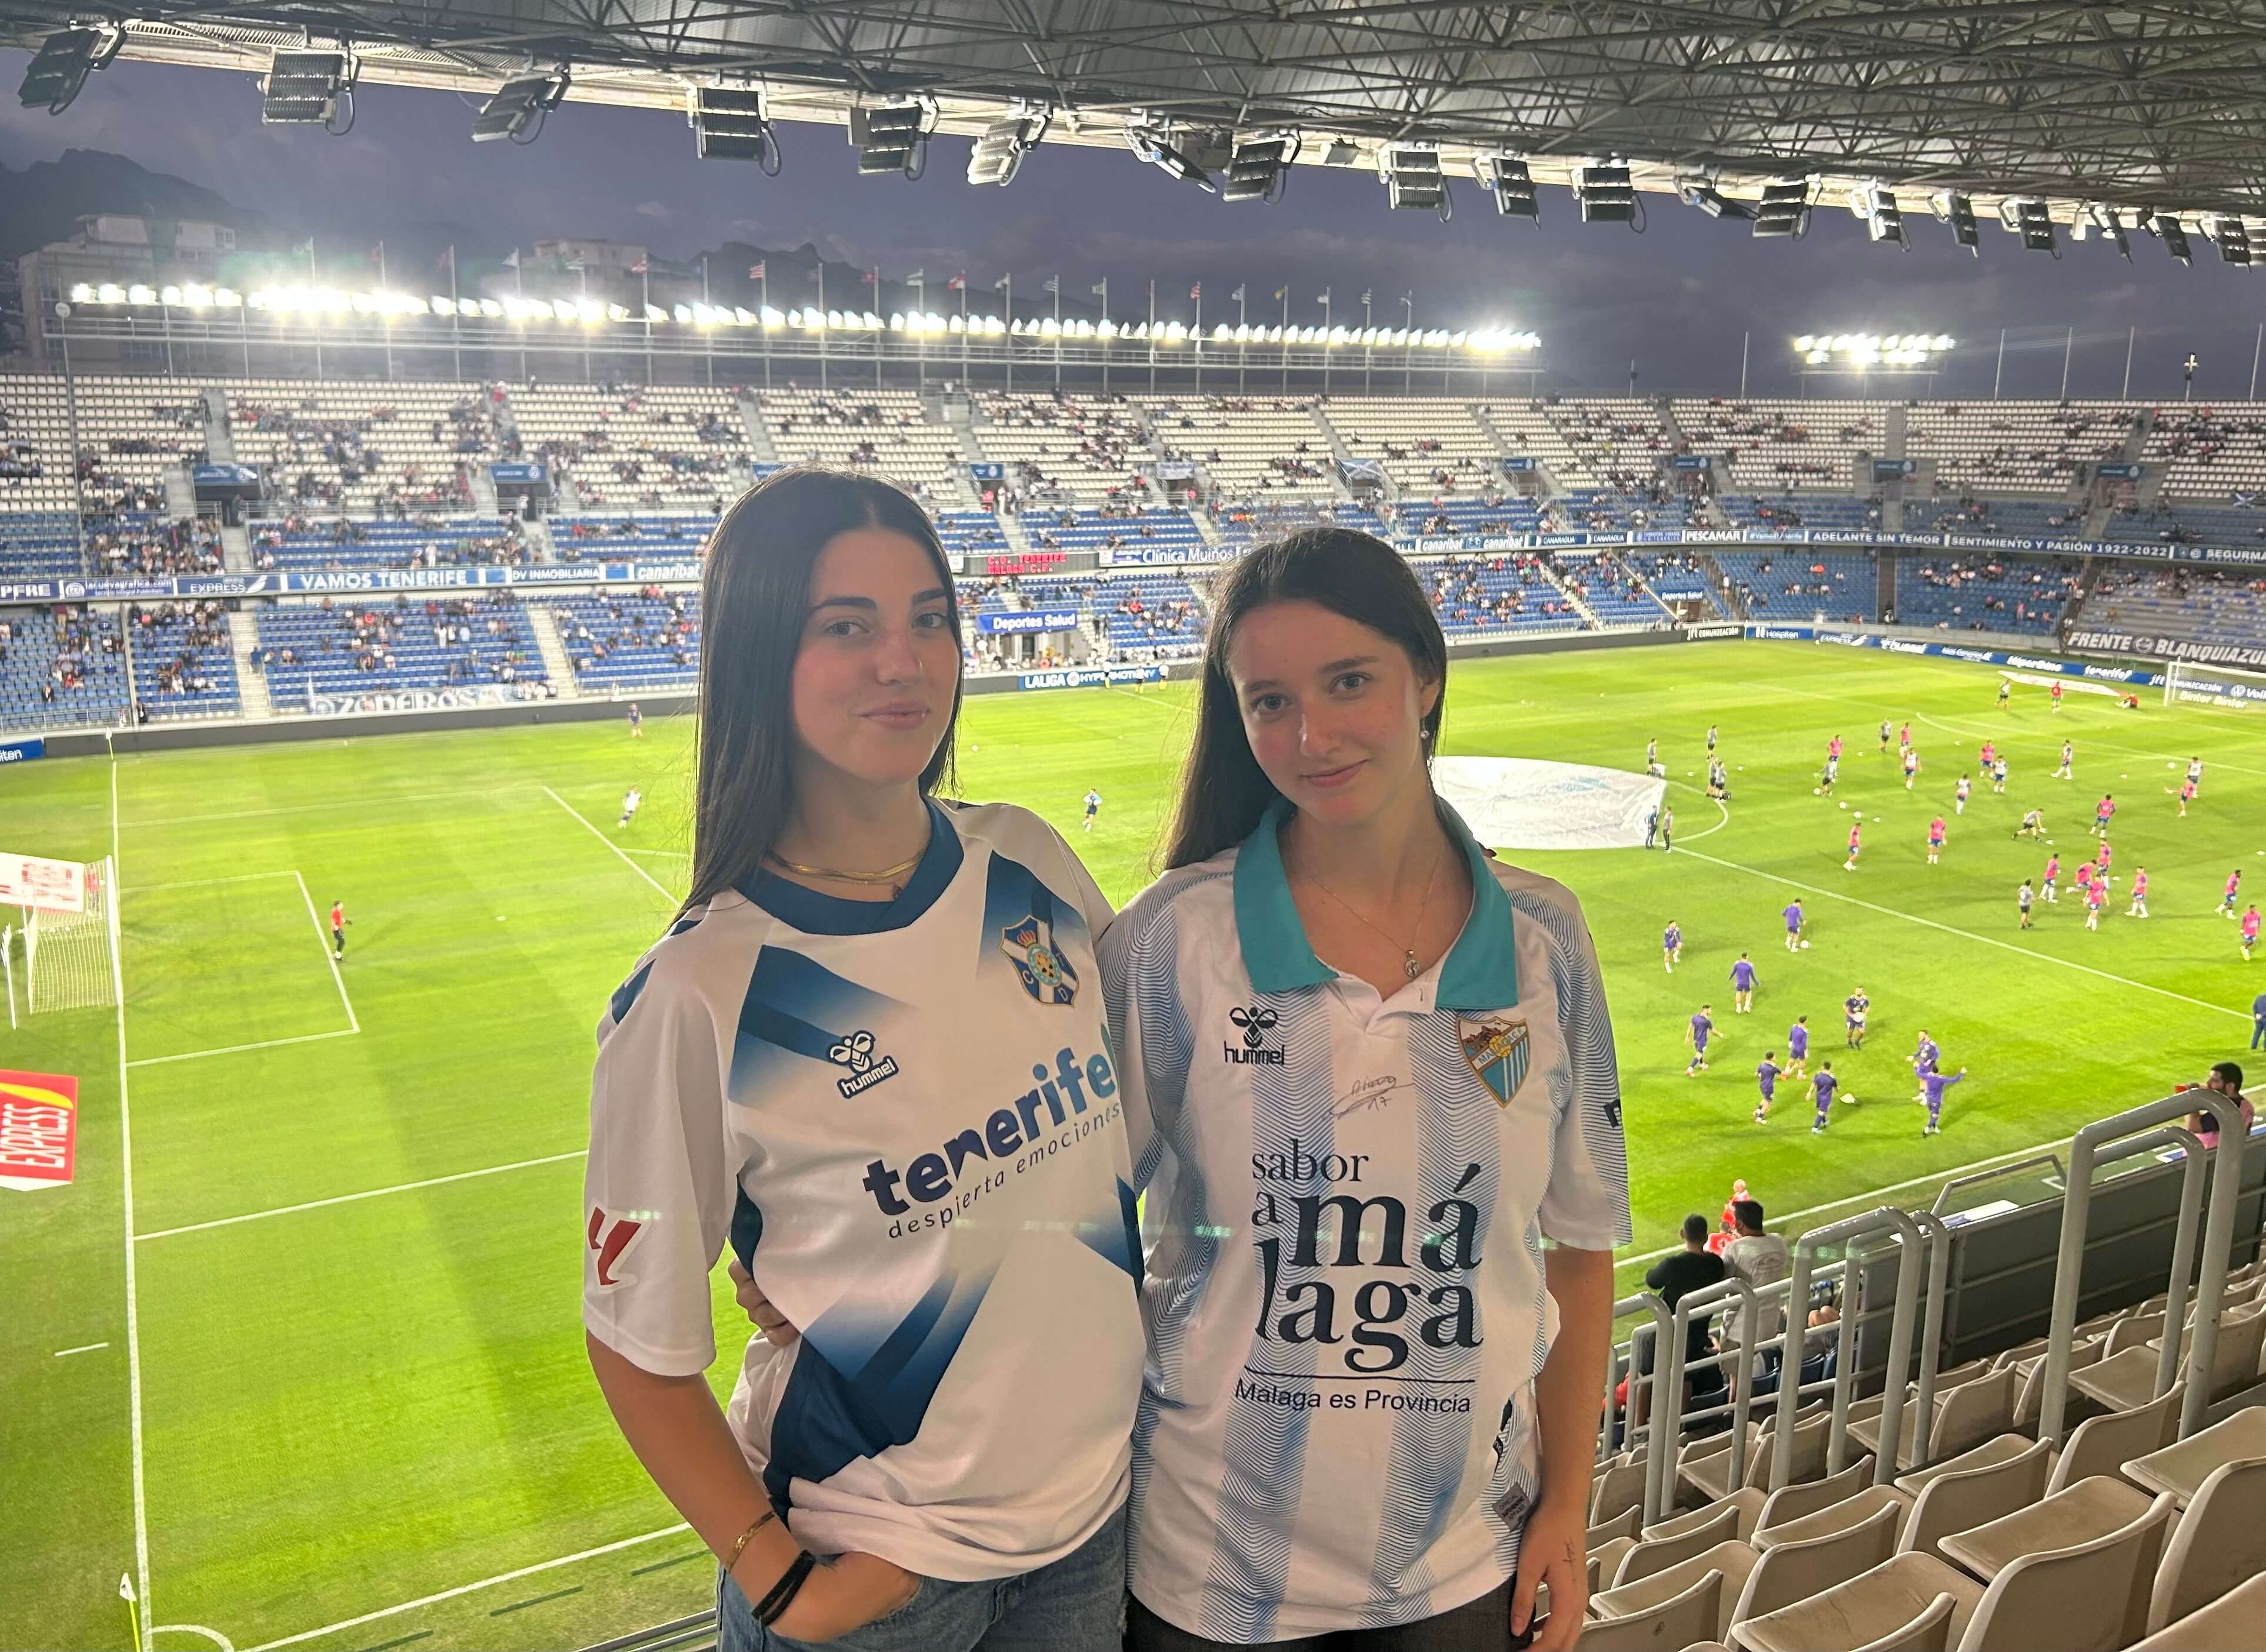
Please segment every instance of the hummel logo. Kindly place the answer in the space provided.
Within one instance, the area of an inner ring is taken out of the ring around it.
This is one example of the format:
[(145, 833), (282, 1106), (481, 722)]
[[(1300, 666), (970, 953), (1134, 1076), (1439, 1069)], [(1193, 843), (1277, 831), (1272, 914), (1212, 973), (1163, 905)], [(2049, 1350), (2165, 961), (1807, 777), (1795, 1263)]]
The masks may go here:
[(1277, 1027), (1279, 1018), (1276, 1010), (1261, 1006), (1231, 1008), (1227, 1016), (1232, 1025), (1240, 1030), (1241, 1046), (1223, 1043), (1224, 1061), (1230, 1064), (1284, 1065), (1286, 1054), (1282, 1048), (1263, 1048), (1264, 1035)]
[(837, 1080), (837, 1089), (847, 1099), (898, 1073), (899, 1068), (892, 1057), (874, 1054), (874, 1037), (869, 1030), (859, 1030), (833, 1044), (827, 1052), (829, 1061), (852, 1069), (849, 1076)]

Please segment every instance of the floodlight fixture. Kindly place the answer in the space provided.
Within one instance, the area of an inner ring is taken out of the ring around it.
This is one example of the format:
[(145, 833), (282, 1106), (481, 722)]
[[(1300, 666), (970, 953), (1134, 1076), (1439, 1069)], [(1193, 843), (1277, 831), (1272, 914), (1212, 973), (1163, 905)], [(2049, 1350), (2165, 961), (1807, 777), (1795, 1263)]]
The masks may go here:
[(342, 103), (347, 112), (347, 127), (333, 128), (340, 134), (351, 127), (355, 83), (359, 65), (346, 49), (277, 48), (272, 53), (268, 72), (262, 81), (261, 123), (331, 126)]
[(898, 173), (910, 179), (918, 179), (925, 172), (928, 139), (937, 122), (937, 107), (932, 99), (908, 99), (871, 106), (853, 106), (849, 115), (848, 141), (859, 150), (857, 167), (861, 177)]
[(2087, 203), (2082, 208), (2072, 229), (2072, 239), (2083, 239), (2087, 226), (2100, 229), (2105, 238), (2110, 242), (2129, 264), (2131, 258), (2129, 233), (2117, 207), (2102, 203)]
[(1539, 223), (1539, 199), (1527, 161), (1504, 153), (1480, 157), (1473, 164), (1478, 180), (1489, 190), (1500, 215), (1522, 218)]
[(1177, 179), (1193, 183), (1207, 193), (1217, 193), (1217, 185), (1173, 142), (1173, 134), (1168, 125), (1149, 125), (1140, 111), (1136, 111), (1122, 129), (1126, 142), (1137, 157)]
[(2184, 229), (2176, 217), (2161, 212), (2144, 211), (2143, 227), (2163, 242), (2168, 255), (2185, 266), (2191, 267), (2192, 257), (2190, 246)]
[(1230, 162), (1220, 192), (1224, 201), (1279, 201), (1286, 186), (1290, 168), (1298, 153), (1301, 140), (1294, 131), (1237, 135), (1233, 141)]
[(1433, 210), (1445, 222), (1452, 216), (1452, 205), (1437, 146), (1428, 142), (1394, 142), (1379, 149), (1378, 161), (1379, 174), (1387, 187), (1389, 209)]
[(1938, 219), (1948, 222), (1952, 229), (1956, 244), (1968, 249), (1972, 256), (1979, 258), (1979, 232), (1970, 197), (1963, 193), (1947, 191), (1936, 193), (1931, 199), (1931, 206)]
[(2211, 238), (2217, 245), (2223, 263), (2240, 267), (2248, 267), (2252, 263), (2252, 251), (2247, 227), (2242, 219), (2236, 216), (2220, 215), (2213, 221)]
[(989, 125), (973, 146), (966, 174), (969, 185), (1006, 186), (1017, 174), (1025, 156), (1042, 141), (1051, 121), (1051, 106), (1018, 104), (1013, 113)]
[(778, 176), (782, 161), (775, 126), (769, 116), (765, 93), (754, 86), (700, 85), (691, 88), (688, 96), (688, 122), (696, 135), (696, 153), (700, 159), (753, 162), (768, 176)]
[(60, 114), (77, 98), (89, 74), (105, 68), (116, 57), (124, 42), (125, 31), (77, 26), (48, 36), (29, 63), (19, 88), (19, 104), (26, 108), (44, 108), (51, 114)]
[(562, 65), (552, 70), (519, 76), (506, 82), (484, 105), (477, 115), (471, 136), (475, 142), (505, 140), (530, 145), (539, 137), (548, 113), (565, 100), (572, 79), (568, 69)]
[(2003, 229), (2020, 237), (2026, 250), (2041, 251), (2059, 257), (2057, 236), (2048, 203), (2043, 199), (2011, 197), (2000, 200), (1998, 212)]
[(1350, 140), (1339, 138), (1332, 140), (1324, 157), (1324, 164), (1337, 166), (1358, 165), (1362, 157), (1359, 145)]
[(1899, 205), (1892, 191), (1881, 183), (1874, 182), (1852, 188), (1848, 193), (1848, 204), (1853, 214), (1865, 222), (1868, 238), (1875, 243), (1890, 242), (1909, 250), (1909, 243)]
[(1754, 219), (1756, 208), (1752, 203), (1723, 195), (1711, 180), (1704, 178), (1679, 180), (1677, 192), (1684, 202), (1714, 218)]
[(1583, 222), (1626, 222), (1634, 227), (1638, 208), (1629, 166), (1626, 162), (1613, 160), (1586, 164), (1576, 170), (1575, 189)]
[(1780, 179), (1765, 185), (1753, 215), (1753, 235), (1757, 237), (1796, 238), (1805, 234), (1809, 222), (1811, 185), (1808, 178)]

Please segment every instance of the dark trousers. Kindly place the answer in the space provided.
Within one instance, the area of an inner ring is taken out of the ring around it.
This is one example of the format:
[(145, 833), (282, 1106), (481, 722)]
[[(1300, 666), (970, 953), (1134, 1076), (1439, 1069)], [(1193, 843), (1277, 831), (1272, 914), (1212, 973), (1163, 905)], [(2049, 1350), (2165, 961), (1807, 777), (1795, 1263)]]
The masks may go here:
[[(1340, 1631), (1321, 1635), (1261, 1643), (1265, 1652), (1517, 1652), (1530, 1644), (1531, 1633), (1514, 1635), (1509, 1628), (1512, 1583), (1507, 1582), (1488, 1595), (1443, 1614), (1392, 1627)], [(1125, 1652), (1241, 1652), (1249, 1643), (1212, 1641), (1187, 1632), (1149, 1612), (1137, 1597), (1129, 1600)]]

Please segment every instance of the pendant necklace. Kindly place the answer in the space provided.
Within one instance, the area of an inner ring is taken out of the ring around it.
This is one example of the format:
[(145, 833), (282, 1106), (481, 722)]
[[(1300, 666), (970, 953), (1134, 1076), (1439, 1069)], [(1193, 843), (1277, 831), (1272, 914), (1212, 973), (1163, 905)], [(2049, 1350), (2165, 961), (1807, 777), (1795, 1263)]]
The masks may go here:
[[(1413, 946), (1395, 936), (1360, 912), (1313, 874), (1308, 872), (1304, 875), (1327, 895), (1359, 921), (1401, 950), (1404, 975), (1413, 982), (1422, 972)], [(1417, 913), (1415, 930), (1421, 935), (1422, 924), (1426, 917), (1440, 867), (1436, 859)]]

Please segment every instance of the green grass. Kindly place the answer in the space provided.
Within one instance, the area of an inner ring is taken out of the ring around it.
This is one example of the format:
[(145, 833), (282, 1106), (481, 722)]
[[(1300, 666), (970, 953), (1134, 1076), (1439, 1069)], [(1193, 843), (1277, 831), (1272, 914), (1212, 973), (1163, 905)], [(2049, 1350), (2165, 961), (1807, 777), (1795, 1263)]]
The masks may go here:
[[(688, 730), (657, 719), (637, 744), (615, 723), (129, 756), (115, 768), (125, 956), (130, 1120), (145, 1522), (157, 1623), (208, 1626), (244, 1649), (290, 1637), (311, 1648), (571, 1646), (700, 1607), (711, 1569), (618, 1441), (586, 1372), (579, 1328), (579, 1186), (592, 1030), (606, 994), (666, 917), (685, 863)], [(1736, 644), (1469, 664), (1454, 673), (1446, 750), (1636, 767), (1655, 733), (1677, 782), (1682, 849), (1521, 856), (1577, 890), (1598, 940), (1620, 1044), (1640, 1255), (1666, 1244), (1686, 1210), (1717, 1211), (1735, 1175), (1789, 1217), (2046, 1143), (2242, 1049), (2266, 962), (2245, 969), (2217, 903), (2231, 866), (2266, 885), (2266, 718), (2072, 698), (2058, 718), (2032, 690), (1999, 713), (1988, 671), (1789, 644)], [(63, 1192), (0, 1195), (0, 1645), (81, 1648), (125, 1643), (117, 1576), (136, 1567), (117, 1018), (106, 1012), (41, 1016), (9, 1036), (7, 1066), (78, 1075), (84, 1103), (78, 1182)], [(1147, 880), (1188, 710), (1174, 688), (980, 698), (968, 706), (960, 773), (966, 795), (1025, 802), (1065, 828), (1115, 899)], [(2042, 804), (2067, 857), (2103, 788), (2118, 795), (2117, 871), (2150, 868), (2156, 917), (2087, 932), (2068, 901), (2018, 933), (2012, 893), (2044, 853), (2009, 837), (2023, 808)], [(93, 859), (112, 848), (112, 768), (55, 760), (0, 775), (6, 848)], [(1820, 1141), (1791, 1097), (1766, 1128), (1751, 1124), (1753, 1063), (1802, 1010), (1859, 1096)], [(1937, 869), (1923, 865), (1924, 826), (1986, 731), (2011, 749), (2009, 796), (1979, 790)], [(1921, 1023), (1972, 1079), (1952, 1094), (1944, 1135), (1923, 1140), (1904, 1058)], [(1868, 816), (1863, 870), (1840, 870), (1847, 814), (1809, 791), (1829, 734), (1848, 739), (1841, 797)], [(1913, 796), (1874, 752), (1880, 718), (1912, 717), (1926, 768)], [(1736, 792), (1727, 821), (1695, 790), (1707, 724), (1720, 721)], [(351, 929), (342, 1000), (307, 900), (347, 900)], [(1687, 1081), (1681, 1031), (1704, 999), (1721, 1028), (1714, 1069)], [(1875, 1031), (1861, 1055), (1840, 1050), (1838, 1000), (1857, 983), (1873, 993)], [(1775, 915), (1796, 884), (1809, 885), (1814, 949), (1788, 957)], [(2191, 751), (2211, 761), (2202, 805), (2183, 821), (2163, 789)], [(1729, 1015), (1729, 965), (1746, 948), (1763, 973), (1754, 1016)], [(1685, 966), (1663, 973), (1657, 932), (1670, 915), (1685, 927)], [(2080, 741), (2076, 784), (2045, 779), (2063, 733)], [(387, 1609), (534, 1566), (545, 1568), (407, 1612)], [(635, 782), (650, 800), (630, 830), (613, 829), (622, 789)], [(1090, 838), (1075, 828), (1089, 784), (1108, 800)], [(738, 1315), (719, 1291), (720, 1340), (732, 1346)], [(164, 1648), (212, 1644), (173, 1629)]]

